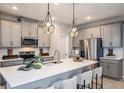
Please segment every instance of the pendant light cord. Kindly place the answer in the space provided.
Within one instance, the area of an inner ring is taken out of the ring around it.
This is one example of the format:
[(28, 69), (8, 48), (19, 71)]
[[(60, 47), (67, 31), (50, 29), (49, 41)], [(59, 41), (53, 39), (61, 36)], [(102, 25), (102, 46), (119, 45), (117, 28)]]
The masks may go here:
[(48, 13), (49, 11), (49, 2), (48, 4)]
[(74, 14), (75, 10), (74, 11), (75, 4), (73, 2), (73, 22), (74, 20), (74, 16), (75, 18)]

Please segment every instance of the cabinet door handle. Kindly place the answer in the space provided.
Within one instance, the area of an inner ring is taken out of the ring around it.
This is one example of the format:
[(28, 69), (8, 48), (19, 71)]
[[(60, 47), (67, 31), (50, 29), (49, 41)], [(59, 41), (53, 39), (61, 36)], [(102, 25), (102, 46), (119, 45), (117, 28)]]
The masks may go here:
[(10, 40), (10, 42), (10, 47), (12, 44)]
[(91, 34), (91, 38), (93, 38), (93, 34)]
[(43, 42), (43, 46), (45, 46), (45, 42)]
[(12, 45), (10, 46), (13, 46), (13, 42), (12, 40)]
[(13, 46), (13, 42), (11, 40), (10, 42), (10, 46), (12, 47)]

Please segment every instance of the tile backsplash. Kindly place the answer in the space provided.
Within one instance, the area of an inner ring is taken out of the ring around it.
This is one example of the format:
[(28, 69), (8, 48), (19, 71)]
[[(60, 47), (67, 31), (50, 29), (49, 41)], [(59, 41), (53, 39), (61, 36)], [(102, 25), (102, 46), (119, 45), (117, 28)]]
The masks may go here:
[[(123, 48), (113, 48), (113, 55), (114, 53), (116, 57), (123, 57)], [(104, 48), (104, 55), (105, 57), (108, 53), (108, 48)]]
[[(24, 47), (26, 48), (13, 48), (13, 53), (14, 55), (18, 55), (19, 53), (19, 51), (35, 51), (35, 55), (39, 55), (39, 48), (28, 48)], [(0, 51), (0, 58), (1, 60), (3, 55), (7, 55), (7, 48), (1, 48)], [(49, 52), (49, 49), (47, 48), (43, 48), (44, 53), (45, 52)]]
[[(113, 54), (117, 55), (115, 56), (118, 57), (123, 57), (123, 48), (113, 48)], [(104, 55), (105, 57), (108, 53), (108, 48), (104, 48)], [(79, 54), (79, 48), (76, 48), (75, 50), (75, 54)]]

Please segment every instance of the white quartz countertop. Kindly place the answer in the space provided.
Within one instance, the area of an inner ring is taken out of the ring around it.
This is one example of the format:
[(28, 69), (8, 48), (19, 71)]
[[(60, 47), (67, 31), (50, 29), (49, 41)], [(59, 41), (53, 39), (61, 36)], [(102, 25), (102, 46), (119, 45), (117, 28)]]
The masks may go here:
[(123, 60), (124, 58), (120, 57), (110, 57), (104, 56), (106, 57), (99, 57), (103, 59), (104, 59), (117, 60)]
[(41, 58), (45, 58), (54, 57), (54, 55), (51, 55), (47, 56), (41, 56)]
[(52, 66), (44, 65), (43, 65), (41, 69), (33, 69), (29, 71), (17, 71), (17, 69), (22, 65), (18, 66), (15, 66), (0, 68), (0, 72), (10, 86), (11, 88), (25, 84), (30, 83), (34, 81), (40, 80), (46, 78), (59, 74), (70, 71), (84, 67), (89, 66), (93, 64), (97, 63), (97, 61), (85, 60), (84, 60), (81, 62), (75, 62), (71, 59), (70, 58), (62, 60), (63, 62), (63, 63), (51, 65)]
[(0, 60), (0, 62), (4, 62), (11, 61), (16, 61), (23, 60), (23, 58), (18, 58), (14, 59), (10, 59), (4, 60)]

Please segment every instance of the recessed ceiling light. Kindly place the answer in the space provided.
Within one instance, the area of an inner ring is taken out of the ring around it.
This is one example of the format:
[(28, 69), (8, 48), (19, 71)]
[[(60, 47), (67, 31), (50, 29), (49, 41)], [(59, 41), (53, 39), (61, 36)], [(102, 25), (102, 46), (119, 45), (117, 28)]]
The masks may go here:
[(92, 18), (88, 16), (86, 19), (89, 20)]
[(52, 20), (55, 20), (54, 16), (53, 18), (52, 16)]
[(19, 9), (15, 6), (13, 6), (12, 9), (17, 10)]
[(59, 3), (54, 3), (54, 5), (59, 5)]

